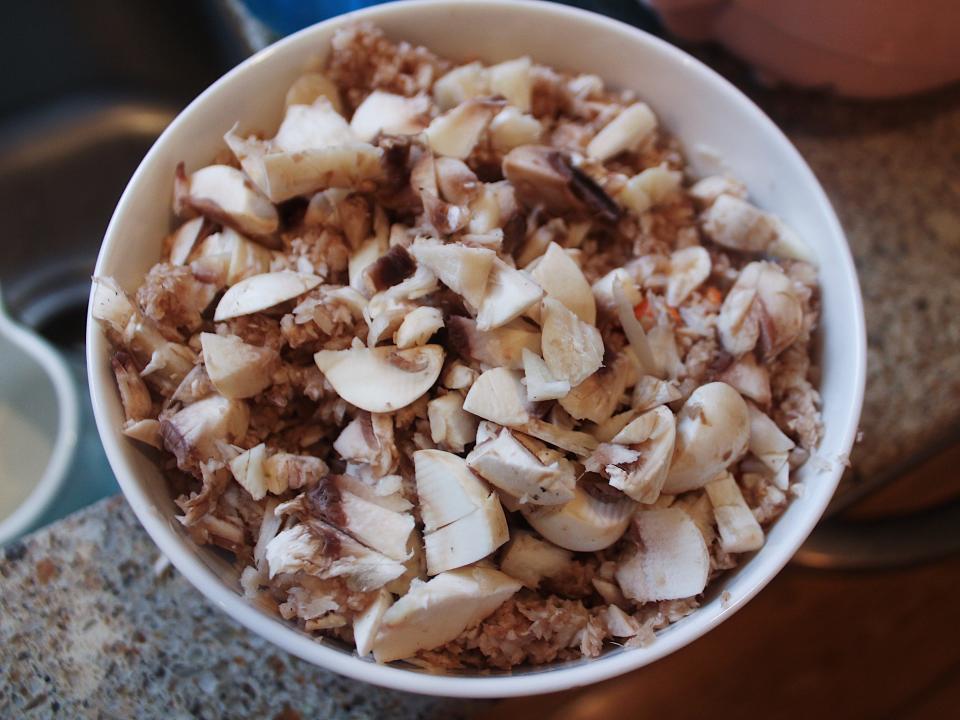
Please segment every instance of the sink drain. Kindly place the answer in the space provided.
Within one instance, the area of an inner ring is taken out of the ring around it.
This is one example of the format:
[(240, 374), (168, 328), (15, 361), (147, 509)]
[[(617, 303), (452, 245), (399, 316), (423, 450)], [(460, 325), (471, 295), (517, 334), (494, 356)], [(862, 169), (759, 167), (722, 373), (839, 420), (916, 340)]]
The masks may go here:
[(25, 274), (3, 285), (4, 299), (11, 313), (18, 321), (34, 330), (63, 352), (73, 355), (83, 356), (87, 305), (90, 289), (90, 277), (94, 263), (92, 259), (80, 258), (61, 262), (51, 267)]

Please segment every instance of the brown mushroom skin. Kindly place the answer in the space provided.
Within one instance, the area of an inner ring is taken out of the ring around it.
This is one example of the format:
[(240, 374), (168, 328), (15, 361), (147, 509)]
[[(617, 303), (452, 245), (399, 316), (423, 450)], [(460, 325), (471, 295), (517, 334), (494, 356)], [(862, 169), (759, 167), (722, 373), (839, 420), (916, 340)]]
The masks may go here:
[(514, 188), (518, 199), (527, 207), (542, 206), (547, 213), (554, 215), (569, 214), (572, 209), (575, 214), (583, 215), (615, 224), (621, 216), (621, 209), (592, 178), (574, 165), (568, 154), (550, 146), (524, 145), (511, 150), (504, 158), (502, 167), (504, 175)]

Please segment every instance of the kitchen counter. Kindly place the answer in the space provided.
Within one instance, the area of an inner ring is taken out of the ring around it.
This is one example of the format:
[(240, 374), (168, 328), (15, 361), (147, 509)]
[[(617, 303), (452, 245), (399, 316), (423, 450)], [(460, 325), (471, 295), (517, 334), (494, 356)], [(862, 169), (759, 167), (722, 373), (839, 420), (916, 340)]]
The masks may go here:
[(479, 703), (429, 698), (374, 688), (318, 669), (279, 650), (224, 615), (165, 563), (121, 496), (103, 501), (0, 550), (0, 718), (34, 717), (187, 718), (275, 718), (279, 720), (369, 718), (400, 720), (468, 717)]

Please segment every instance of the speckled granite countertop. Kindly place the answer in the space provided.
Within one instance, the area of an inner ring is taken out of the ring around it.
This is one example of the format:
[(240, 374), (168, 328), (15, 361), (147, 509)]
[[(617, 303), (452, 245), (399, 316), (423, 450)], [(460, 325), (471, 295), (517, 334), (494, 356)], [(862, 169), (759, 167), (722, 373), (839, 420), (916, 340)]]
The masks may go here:
[(479, 703), (431, 698), (378, 689), (318, 669), (287, 654), (249, 632), (206, 601), (183, 577), (170, 568), (157, 572), (158, 551), (120, 496), (101, 502), (0, 551), (0, 717), (129, 718), (261, 718), (267, 720), (378, 718), (401, 720), (466, 718)]
[[(382, 690), (334, 676), (285, 655), (214, 609), (173, 570), (157, 577), (153, 566), (159, 554), (120, 498), (102, 502), (0, 552), (0, 717), (196, 717), (451, 718), (469, 716), (475, 704), (423, 698)], [(862, 422), (863, 440), (852, 456), (854, 466), (848, 489), (960, 429), (960, 87), (909, 101), (864, 104), (787, 91), (764, 91), (736, 77), (736, 68), (730, 73), (794, 140), (826, 188), (847, 231), (860, 274), (866, 306), (870, 348), (867, 398)]]

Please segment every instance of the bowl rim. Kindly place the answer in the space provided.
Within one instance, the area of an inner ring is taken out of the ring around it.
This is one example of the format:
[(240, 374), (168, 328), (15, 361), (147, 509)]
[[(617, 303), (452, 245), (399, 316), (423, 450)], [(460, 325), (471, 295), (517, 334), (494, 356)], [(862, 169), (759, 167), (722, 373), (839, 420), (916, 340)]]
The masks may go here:
[[(248, 629), (307, 662), (345, 676), (395, 690), (439, 696), (473, 698), (497, 698), (546, 693), (584, 686), (634, 670), (676, 651), (712, 629), (752, 599), (788, 562), (819, 520), (840, 478), (843, 466), (836, 462), (829, 474), (819, 475), (818, 482), (829, 484), (828, 491), (793, 524), (791, 537), (775, 546), (766, 546), (759, 552), (766, 556), (765, 566), (737, 596), (718, 611), (693, 623), (683, 621), (674, 625), (643, 652), (622, 652), (568, 666), (550, 666), (516, 675), (440, 675), (374, 663), (305, 636), (281, 620), (267, 616), (220, 579), (180, 537), (137, 482), (121, 447), (122, 436), (111, 425), (105, 399), (116, 393), (95, 369), (102, 362), (105, 349), (101, 332), (92, 317), (93, 294), (88, 309), (86, 343), (89, 384), (97, 427), (108, 459), (127, 500), (146, 531), (171, 562), (206, 598)], [(853, 446), (863, 400), (866, 371), (866, 335), (861, 293), (849, 245), (830, 202), (809, 166), (786, 136), (760, 108), (722, 76), (682, 50), (634, 26), (579, 8), (534, 0), (483, 0), (482, 4), (492, 12), (506, 10), (565, 16), (591, 29), (617, 33), (634, 43), (639, 43), (698, 74), (704, 83), (713, 84), (723, 93), (726, 102), (741, 106), (795, 164), (803, 183), (810, 187), (833, 237), (838, 241), (837, 254), (841, 261), (846, 281), (845, 296), (853, 313), (851, 345), (854, 382), (839, 445), (846, 453)], [(107, 228), (94, 273), (99, 276), (109, 250), (117, 241), (117, 225), (135, 199), (133, 191), (142, 175), (161, 155), (167, 138), (182, 125), (190, 122), (191, 113), (219, 89), (255, 66), (269, 61), (279, 50), (333, 27), (361, 20), (377, 21), (378, 16), (476, 4), (476, 0), (403, 0), (374, 6), (331, 18), (288, 36), (255, 54), (221, 77), (189, 104), (158, 138), (129, 181)], [(698, 618), (700, 609), (687, 619)]]

